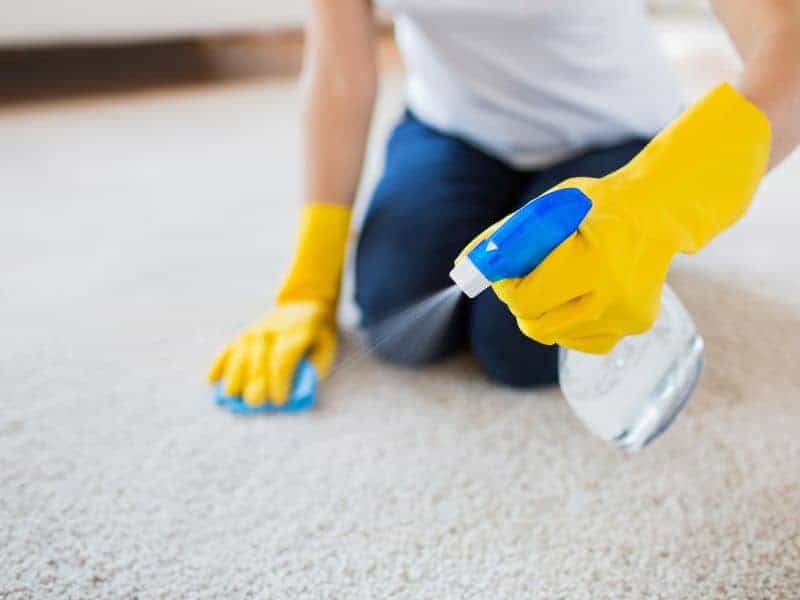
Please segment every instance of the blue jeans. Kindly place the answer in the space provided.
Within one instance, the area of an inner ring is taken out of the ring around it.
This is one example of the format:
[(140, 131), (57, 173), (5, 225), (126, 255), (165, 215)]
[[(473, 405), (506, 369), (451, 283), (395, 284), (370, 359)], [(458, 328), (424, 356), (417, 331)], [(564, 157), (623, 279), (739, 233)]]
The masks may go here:
[(601, 177), (624, 165), (645, 146), (647, 139), (634, 139), (608, 148), (596, 149), (536, 172), (518, 170), (460, 139), (432, 129), (407, 112), (393, 132), (387, 147), (385, 170), (375, 190), (366, 215), (356, 253), (356, 301), (362, 311), (362, 325), (379, 355), (393, 362), (412, 365), (428, 364), (468, 347), (491, 379), (511, 386), (527, 387), (557, 382), (557, 347), (538, 344), (520, 333), (513, 316), (490, 289), (471, 301), (462, 296), (437, 338), (420, 344), (420, 328), (426, 328), (426, 321), (410, 323), (406, 331), (397, 331), (397, 320), (386, 319), (451, 284), (448, 274), (458, 253), (477, 233), (566, 178), (577, 176)]

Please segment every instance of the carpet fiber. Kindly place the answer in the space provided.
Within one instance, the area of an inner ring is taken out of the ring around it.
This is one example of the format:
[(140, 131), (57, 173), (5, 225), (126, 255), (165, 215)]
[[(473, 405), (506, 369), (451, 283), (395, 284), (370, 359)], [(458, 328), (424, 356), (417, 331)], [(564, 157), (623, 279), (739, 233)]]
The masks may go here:
[[(370, 358), (352, 332), (346, 336), (341, 367), (324, 388), (319, 409), (311, 414), (238, 418), (214, 408), (202, 376), (215, 349), (267, 306), (291, 247), (298, 194), (297, 87), (289, 81), (13, 109), (0, 114), (0, 272), (0, 387), (0, 599), (124, 598), (415, 599), (561, 598), (573, 600), (635, 598), (796, 599), (800, 593), (800, 257), (798, 246), (800, 157), (786, 164), (766, 182), (748, 218), (697, 257), (677, 261), (673, 281), (707, 339), (708, 363), (700, 388), (683, 415), (664, 437), (640, 455), (625, 456), (584, 431), (556, 390), (520, 393), (490, 385), (467, 356), (418, 373), (397, 369)], [(368, 172), (375, 173), (387, 127), (401, 106), (398, 79), (390, 76), (383, 95)]]

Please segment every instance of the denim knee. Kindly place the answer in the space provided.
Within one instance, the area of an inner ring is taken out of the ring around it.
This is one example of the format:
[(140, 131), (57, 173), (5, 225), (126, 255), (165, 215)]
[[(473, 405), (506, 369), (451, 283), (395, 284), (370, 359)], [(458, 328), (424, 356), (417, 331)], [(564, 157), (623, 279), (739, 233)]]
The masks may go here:
[(521, 334), (513, 316), (505, 305), (499, 301), (493, 291), (487, 290), (471, 302), (469, 318), (469, 344), (472, 352), (489, 378), (500, 383), (514, 387), (524, 388), (555, 384), (558, 380), (558, 347), (540, 344)]
[(387, 147), (385, 170), (375, 189), (363, 225), (356, 253), (356, 301), (362, 312), (362, 326), (379, 355), (402, 364), (423, 364), (447, 356), (466, 345), (466, 301), (459, 301), (447, 322), (431, 324), (424, 316), (415, 321), (394, 316), (453, 284), (448, 275), (456, 256), (476, 234), (509, 212), (525, 177), (507, 165), (464, 141), (432, 129), (407, 112), (394, 131)]
[(380, 357), (393, 363), (412, 366), (428, 364), (447, 357), (466, 345), (464, 300), (458, 300), (450, 314), (440, 314), (442, 322), (430, 323), (425, 314), (414, 314), (414, 306), (451, 285), (448, 274), (454, 250), (441, 247), (450, 240), (447, 236), (433, 230), (431, 222), (420, 215), (428, 206), (417, 206), (413, 194), (405, 194), (401, 201), (386, 196), (399, 193), (395, 188), (379, 185), (363, 226), (356, 253), (355, 297), (361, 313), (361, 325), (374, 352)]

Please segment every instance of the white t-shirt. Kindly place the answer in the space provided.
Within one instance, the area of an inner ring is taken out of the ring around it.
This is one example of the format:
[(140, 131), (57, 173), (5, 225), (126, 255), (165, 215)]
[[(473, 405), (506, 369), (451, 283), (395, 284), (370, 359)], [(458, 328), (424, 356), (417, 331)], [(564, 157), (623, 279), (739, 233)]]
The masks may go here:
[(484, 150), (522, 169), (546, 166), (594, 146), (607, 145), (635, 136), (652, 136), (679, 113), (681, 101), (678, 84), (650, 29), (643, 0), (376, 0), (395, 15), (397, 40), (408, 70), (408, 102), (413, 113), (435, 128), (465, 138)]

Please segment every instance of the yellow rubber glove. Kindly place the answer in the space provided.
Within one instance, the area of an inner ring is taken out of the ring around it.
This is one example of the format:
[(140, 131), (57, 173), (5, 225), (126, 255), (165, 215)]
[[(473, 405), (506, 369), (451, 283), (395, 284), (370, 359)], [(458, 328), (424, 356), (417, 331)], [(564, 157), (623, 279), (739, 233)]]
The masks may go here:
[(280, 406), (287, 401), (295, 371), (300, 361), (307, 356), (316, 369), (319, 377), (324, 379), (333, 364), (337, 345), (335, 314), (349, 228), (350, 209), (342, 205), (326, 203), (309, 203), (304, 206), (297, 250), (288, 275), (277, 296), (277, 306), (243, 332), (217, 356), (207, 377), (213, 383), (223, 379), (225, 393), (229, 396), (241, 396), (248, 405), (257, 406), (269, 401)]
[[(555, 343), (585, 352), (606, 354), (624, 336), (648, 331), (658, 314), (661, 290), (672, 258), (677, 252), (695, 253), (718, 233), (742, 217), (768, 165), (771, 135), (770, 125), (764, 114), (728, 84), (722, 84), (669, 125), (626, 166), (603, 178), (576, 178), (565, 181), (552, 189), (579, 188), (592, 200), (592, 208), (576, 233), (563, 242), (529, 276), (498, 281), (493, 286), (498, 297), (507, 304), (524, 334), (546, 345)], [(466, 249), (466, 253), (495, 230), (499, 223), (479, 235)]]

